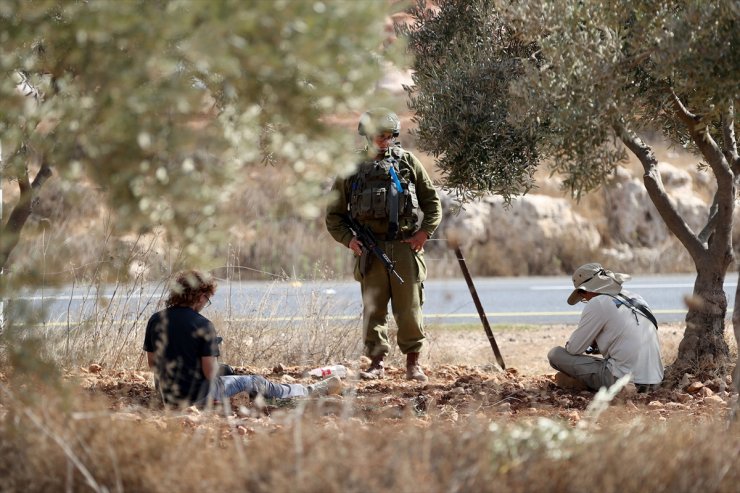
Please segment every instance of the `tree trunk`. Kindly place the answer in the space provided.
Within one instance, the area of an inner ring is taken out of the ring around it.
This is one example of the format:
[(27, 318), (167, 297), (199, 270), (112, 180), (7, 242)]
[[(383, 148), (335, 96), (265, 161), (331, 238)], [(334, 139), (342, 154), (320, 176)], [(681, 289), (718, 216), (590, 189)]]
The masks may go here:
[[(734, 335), (738, 354), (734, 369), (732, 372), (732, 380), (733, 386), (736, 392), (740, 393), (740, 273), (736, 289), (734, 307), (732, 319)], [(730, 420), (734, 421), (738, 419), (740, 404), (740, 400), (736, 399), (730, 411)]]
[[(708, 158), (723, 159), (714, 149), (703, 151), (712, 166), (718, 186), (713, 207), (708, 219), (712, 226), (700, 236), (694, 233), (681, 216), (664, 189), (658, 169), (658, 162), (651, 148), (633, 133), (622, 127), (616, 127), (622, 140), (640, 161), (645, 172), (643, 177), (646, 191), (668, 228), (684, 246), (694, 262), (697, 274), (692, 297), (686, 300), (688, 309), (684, 336), (680, 344), (677, 357), (666, 373), (665, 385), (673, 387), (686, 372), (694, 374), (716, 374), (727, 370), (729, 349), (724, 338), (724, 320), (727, 309), (727, 299), (723, 287), (726, 272), (733, 259), (731, 233), (732, 227), (735, 190), (732, 173), (726, 163), (719, 163)], [(706, 147), (714, 142), (705, 138), (702, 146)]]
[(721, 265), (697, 266), (698, 275), (695, 283), (692, 297), (686, 300), (688, 307), (684, 337), (679, 345), (677, 358), (670, 368), (670, 377), (680, 378), (684, 372), (712, 372), (716, 370), (725, 368), (729, 354), (729, 348), (724, 337), (724, 321), (727, 310), (727, 298), (723, 288), (723, 284), (726, 266)]

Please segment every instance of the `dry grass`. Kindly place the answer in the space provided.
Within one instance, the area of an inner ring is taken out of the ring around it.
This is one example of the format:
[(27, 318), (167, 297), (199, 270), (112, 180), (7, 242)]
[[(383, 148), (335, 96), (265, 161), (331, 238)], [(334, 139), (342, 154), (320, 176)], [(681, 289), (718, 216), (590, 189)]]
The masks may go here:
[[(83, 299), (71, 304), (64, 320), (45, 325), (25, 306), (16, 302), (11, 305), (6, 321), (5, 337), (14, 340), (34, 339), (39, 341), (41, 355), (61, 367), (87, 366), (94, 363), (109, 368), (143, 368), (144, 361), (141, 350), (146, 322), (152, 313), (162, 308), (162, 299), (168, 287), (164, 281), (155, 285), (140, 283), (115, 285), (113, 294), (103, 294), (103, 285), (88, 287), (82, 293), (73, 290), (69, 296), (81, 295)], [(269, 289), (263, 299), (233, 301), (242, 305), (233, 312), (251, 314), (244, 318), (238, 318), (226, 312), (209, 314), (225, 342), (222, 348), (222, 360), (237, 366), (270, 366), (281, 362), (293, 364), (318, 365), (349, 358), (358, 358), (360, 349), (360, 316), (342, 321), (330, 321), (331, 299), (311, 293), (294, 295), (292, 302), (300, 307), (300, 311), (291, 316), (278, 313)], [(277, 289), (291, 284), (281, 281), (271, 285)], [(228, 291), (230, 283), (226, 282), (222, 289)]]
[(594, 487), (607, 492), (674, 492), (678, 491), (735, 492), (739, 476), (740, 433), (722, 421), (671, 419), (659, 424), (638, 418), (621, 425), (589, 424), (574, 427), (558, 419), (539, 418), (531, 421), (515, 421), (474, 414), (453, 423), (443, 415), (415, 415), (369, 422), (356, 418), (342, 418), (335, 408), (312, 400), (275, 412), (269, 419), (280, 425), (261, 429), (258, 421), (228, 420), (207, 414), (153, 414), (144, 418), (136, 414), (109, 411), (103, 403), (70, 388), (60, 392), (41, 383), (21, 385), (6, 381), (2, 383), (0, 426), (0, 474), (3, 478), (1, 491), (140, 491), (153, 492), (217, 490), (221, 491), (290, 492), (460, 491), (592, 491)]

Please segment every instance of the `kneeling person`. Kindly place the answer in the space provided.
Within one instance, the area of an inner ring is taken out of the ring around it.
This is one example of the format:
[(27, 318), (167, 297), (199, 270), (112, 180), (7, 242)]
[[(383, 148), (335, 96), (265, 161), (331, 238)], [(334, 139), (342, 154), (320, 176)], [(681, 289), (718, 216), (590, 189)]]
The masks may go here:
[[(589, 263), (578, 268), (573, 275), (574, 290), (568, 298), (568, 304), (573, 305), (581, 301), (586, 303), (577, 328), (571, 335), (565, 347), (555, 347), (547, 354), (551, 366), (593, 390), (609, 386), (628, 373), (640, 392), (659, 386), (664, 374), (655, 318), (646, 303), (640, 296), (622, 289), (622, 283), (630, 279), (630, 275), (615, 273), (607, 270), (597, 263)], [(603, 354), (603, 358), (588, 355), (583, 352)]]
[(292, 398), (315, 394), (320, 395), (341, 392), (341, 381), (335, 376), (313, 385), (287, 384), (274, 383), (258, 375), (239, 375), (219, 376), (219, 340), (214, 325), (200, 313), (210, 302), (210, 298), (215, 294), (216, 284), (212, 278), (198, 271), (190, 270), (178, 274), (173, 287), (166, 302), (166, 308), (152, 315), (147, 324), (143, 349), (147, 355), (148, 366), (154, 373), (164, 403), (172, 405), (205, 405), (209, 400), (221, 402), (241, 392), (246, 392), (253, 398), (259, 395), (269, 398)]

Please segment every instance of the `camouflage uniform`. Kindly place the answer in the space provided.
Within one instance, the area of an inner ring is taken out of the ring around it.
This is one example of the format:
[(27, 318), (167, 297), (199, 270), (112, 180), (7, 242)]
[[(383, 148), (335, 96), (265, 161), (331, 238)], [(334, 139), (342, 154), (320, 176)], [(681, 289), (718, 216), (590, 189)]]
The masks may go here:
[[(389, 225), (387, 220), (369, 220), (362, 223), (376, 234), (380, 246), (395, 264), (395, 268), (404, 281), (402, 285), (377, 258), (370, 259), (370, 264), (363, 276), (360, 268), (361, 258), (356, 256), (354, 276), (361, 284), (363, 307), (363, 328), (365, 353), (376, 362), (380, 361), (382, 368), (382, 359), (389, 351), (387, 320), (389, 300), (398, 327), (397, 342), (403, 354), (414, 356), (413, 361), (414, 365), (425, 340), (423, 325), (422, 307), (424, 300), (423, 284), (427, 273), (423, 249), (415, 253), (409, 244), (401, 242), (420, 230), (426, 232), (428, 237), (432, 236), (442, 218), (442, 209), (438, 195), (424, 167), (414, 155), (397, 145), (386, 150), (386, 156), (392, 153), (397, 158), (399, 178), (415, 185), (419, 205), (421, 220), (419, 225), (401, 221), (396, 239), (390, 240), (386, 237)], [(327, 229), (335, 240), (349, 247), (353, 234), (343, 218), (349, 213), (350, 185), (356, 175), (345, 178), (338, 178), (335, 182), (333, 189), (337, 195), (336, 200), (327, 209), (326, 221)], [(373, 257), (372, 252), (364, 254)]]

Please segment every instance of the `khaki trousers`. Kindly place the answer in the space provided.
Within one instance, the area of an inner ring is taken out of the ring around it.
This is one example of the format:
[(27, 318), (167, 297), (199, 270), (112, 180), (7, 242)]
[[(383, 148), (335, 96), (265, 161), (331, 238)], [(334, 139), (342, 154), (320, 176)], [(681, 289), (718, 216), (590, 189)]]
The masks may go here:
[(610, 371), (607, 366), (607, 361), (603, 358), (586, 355), (572, 355), (564, 348), (559, 346), (550, 350), (548, 354), (548, 359), (552, 367), (580, 381), (586, 385), (592, 390), (598, 391), (602, 387), (610, 387), (617, 379)]
[(413, 252), (408, 244), (397, 241), (380, 241), (379, 245), (395, 264), (395, 269), (403, 279), (403, 283), (390, 273), (378, 258), (369, 252), (369, 261), (364, 273), (360, 272), (360, 257), (356, 260), (355, 277), (361, 284), (363, 307), (363, 334), (365, 354), (370, 357), (386, 355), (389, 351), (387, 319), (389, 301), (398, 328), (397, 339), (398, 346), (403, 354), (421, 352), (425, 337), (423, 326), (422, 306), (424, 301), (423, 282), (426, 278), (426, 268), (423, 251), (418, 253)]

